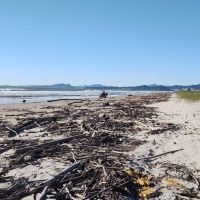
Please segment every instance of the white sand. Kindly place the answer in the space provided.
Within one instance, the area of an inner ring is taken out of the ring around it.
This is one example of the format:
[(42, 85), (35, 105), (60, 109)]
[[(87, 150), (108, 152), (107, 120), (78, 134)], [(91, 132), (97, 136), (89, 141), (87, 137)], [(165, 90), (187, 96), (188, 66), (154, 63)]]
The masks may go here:
[(159, 116), (158, 119), (162, 122), (167, 122), (176, 124), (180, 124), (182, 127), (179, 131), (167, 132), (162, 134), (156, 135), (152, 135), (138, 134), (138, 138), (145, 138), (148, 142), (134, 151), (134, 154), (140, 157), (148, 156), (150, 150), (156, 155), (165, 152), (182, 148), (185, 150), (159, 158), (158, 161), (169, 161), (170, 163), (181, 164), (185, 165), (190, 168), (195, 169), (200, 169), (200, 108), (200, 102), (189, 102), (182, 100), (178, 99), (176, 95), (174, 94), (171, 99), (167, 102), (162, 102), (150, 105), (157, 108)]

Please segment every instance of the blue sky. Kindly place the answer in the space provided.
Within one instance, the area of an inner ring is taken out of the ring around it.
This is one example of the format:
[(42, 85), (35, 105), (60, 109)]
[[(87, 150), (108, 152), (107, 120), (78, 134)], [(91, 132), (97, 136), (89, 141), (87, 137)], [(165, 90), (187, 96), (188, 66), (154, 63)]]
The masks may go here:
[(200, 83), (200, 0), (194, 0), (78, 0), (0, 0), (0, 84), (20, 85), (31, 84), (39, 84), (68, 83), (75, 85), (98, 83), (109, 85), (130, 85), (153, 84), (153, 83), (170, 85), (175, 84), (185, 84)]

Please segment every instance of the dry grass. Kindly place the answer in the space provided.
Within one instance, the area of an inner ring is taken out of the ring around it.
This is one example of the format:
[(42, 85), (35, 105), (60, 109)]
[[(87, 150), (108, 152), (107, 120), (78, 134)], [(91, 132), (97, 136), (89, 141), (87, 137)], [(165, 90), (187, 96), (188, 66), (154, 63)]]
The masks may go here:
[(177, 92), (178, 96), (183, 99), (190, 101), (199, 101), (200, 99), (200, 91), (181, 91)]

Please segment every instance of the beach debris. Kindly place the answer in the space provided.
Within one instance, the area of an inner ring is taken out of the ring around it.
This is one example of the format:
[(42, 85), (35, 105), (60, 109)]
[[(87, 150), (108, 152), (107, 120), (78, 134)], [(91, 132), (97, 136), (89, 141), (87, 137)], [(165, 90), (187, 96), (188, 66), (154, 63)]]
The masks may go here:
[(104, 101), (103, 106), (110, 106), (110, 103), (109, 102), (105, 102)]
[(8, 136), (10, 137), (14, 137), (15, 136), (21, 132), (25, 130), (29, 130), (34, 128), (40, 126), (47, 124), (49, 124), (49, 122), (52, 122), (57, 120), (57, 117), (53, 116), (54, 117), (49, 117), (49, 116), (47, 117), (42, 117), (38, 119), (39, 118), (31, 119), (30, 119), (26, 121), (21, 124), (17, 125), (17, 126), (12, 128), (11, 130), (9, 127), (10, 131), (10, 132)]
[(166, 184), (169, 186), (182, 187), (183, 187), (183, 185), (179, 183), (176, 179), (170, 179), (172, 178), (165, 180)]
[(131, 178), (136, 185), (138, 192), (139, 197), (144, 198), (146, 198), (150, 196), (155, 193), (155, 189), (152, 188), (154, 187), (150, 187), (153, 185), (153, 177), (152, 177), (148, 174), (144, 172), (142, 172), (131, 168), (127, 170), (127, 173)]
[(156, 155), (143, 158), (139, 158), (138, 160), (145, 160), (148, 161), (146, 160), (151, 161), (153, 159), (163, 156), (170, 154), (174, 154), (175, 153), (184, 150), (182, 148), (180, 149), (170, 151), (160, 154)]
[[(133, 136), (138, 132), (144, 130), (149, 134), (153, 133), (151, 127), (163, 130), (155, 134), (161, 134), (173, 128), (172, 124), (165, 123), (161, 124), (156, 123), (157, 114), (154, 108), (145, 105), (166, 100), (171, 96), (167, 93), (160, 94), (150, 95), (136, 97), (132, 96), (120, 98), (108, 98), (108, 99), (102, 110), (102, 102), (100, 99), (69, 102), (55, 110), (50, 107), (45, 107), (41, 113), (36, 113), (18, 114), (16, 118), (18, 124), (12, 125), (5, 122), (1, 125), (1, 134), (4, 139), (0, 141), (0, 154), (1, 158), (0, 169), (0, 184), (4, 184), (0, 191), (0, 200), (19, 200), (27, 197), (38, 200), (50, 199), (63, 200), (81, 200), (100, 199), (104, 200), (113, 199), (119, 200), (126, 199), (132, 199), (136, 200), (161, 198), (166, 189), (172, 191), (174, 196), (194, 196), (194, 191), (187, 184), (193, 185), (199, 191), (199, 179), (196, 178), (194, 173), (185, 167), (165, 162), (165, 163), (148, 162), (163, 156), (181, 151), (182, 149), (167, 152), (157, 155), (136, 159), (137, 155), (129, 154), (135, 149), (146, 142), (145, 140), (139, 140)], [(153, 175), (150, 170), (157, 168), (158, 163), (166, 173), (162, 177)], [(59, 164), (60, 168), (54, 174), (51, 170), (52, 167), (56, 168), (57, 165), (49, 164), (53, 161)], [(36, 169), (36, 173), (28, 177), (26, 169)], [(184, 181), (184, 187), (176, 187), (182, 184), (180, 180)], [(43, 175), (49, 170), (48, 178)], [(49, 165), (43, 165), (45, 161)], [(198, 191), (195, 196), (198, 197)]]

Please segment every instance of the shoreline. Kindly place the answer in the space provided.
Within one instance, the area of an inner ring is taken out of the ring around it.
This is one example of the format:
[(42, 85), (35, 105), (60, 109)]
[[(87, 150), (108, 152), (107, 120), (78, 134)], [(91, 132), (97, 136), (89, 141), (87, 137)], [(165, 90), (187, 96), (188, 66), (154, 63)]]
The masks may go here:
[[(28, 94), (24, 94), (23, 91), (21, 94), (17, 92), (14, 92), (15, 95), (11, 94), (0, 94), (0, 105), (13, 104), (21, 104), (23, 100), (26, 100), (28, 104), (29, 103), (45, 102), (53, 100), (62, 99), (91, 99), (98, 98), (101, 92), (100, 90), (98, 91), (90, 90), (92, 91), (79, 91), (75, 92), (69, 91), (51, 91), (53, 92), (45, 91), (38, 91), (32, 92), (34, 91), (27, 91)], [(109, 96), (112, 97), (122, 96), (133, 95), (143, 95), (161, 93), (166, 93), (163, 91), (136, 91), (109, 91), (108, 89)]]

